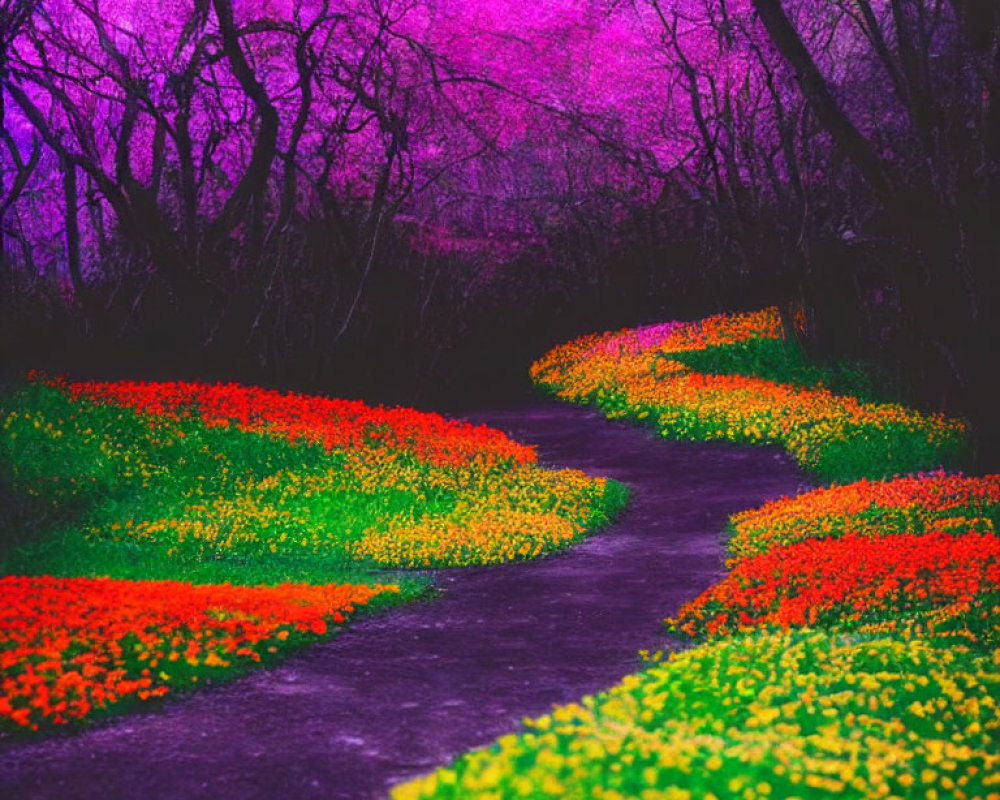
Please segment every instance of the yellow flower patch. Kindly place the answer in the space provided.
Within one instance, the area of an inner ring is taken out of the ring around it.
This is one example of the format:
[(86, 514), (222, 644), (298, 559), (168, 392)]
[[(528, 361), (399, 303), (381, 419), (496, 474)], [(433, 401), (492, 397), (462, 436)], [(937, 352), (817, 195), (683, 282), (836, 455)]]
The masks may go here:
[(464, 520), (458, 520), (448, 517), (425, 517), (415, 522), (393, 522), (384, 530), (369, 530), (351, 549), (352, 557), (359, 559), (369, 559), (382, 566), (425, 567), (445, 565), (454, 566), (489, 563), (499, 563), (536, 557), (545, 551), (565, 546), (580, 535), (582, 528), (553, 513), (549, 514), (488, 510)]
[(923, 639), (894, 636), (847, 638), (808, 630), (801, 634), (725, 640), (678, 654), (602, 694), (559, 707), (541, 718), (525, 720), (524, 733), (502, 737), (489, 747), (466, 754), (449, 767), (395, 788), (392, 800), (431, 798), (544, 797), (694, 798), (923, 797), (935, 791), (939, 797), (986, 797), (1000, 785), (1000, 674), (994, 657), (960, 649), (941, 650)]

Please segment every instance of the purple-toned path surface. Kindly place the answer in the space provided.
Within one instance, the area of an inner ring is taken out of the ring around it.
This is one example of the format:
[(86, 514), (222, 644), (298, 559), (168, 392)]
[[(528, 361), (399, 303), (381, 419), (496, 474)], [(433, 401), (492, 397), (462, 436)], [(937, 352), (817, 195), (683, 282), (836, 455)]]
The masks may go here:
[(804, 488), (807, 479), (776, 449), (659, 441), (648, 431), (608, 421), (592, 410), (543, 403), (472, 417), (538, 446), (542, 462), (616, 478), (632, 487), (632, 502), (615, 525), (567, 552), (524, 564), (440, 572), (441, 598), (359, 621), (336, 639), (315, 646), (277, 668), (167, 705), (163, 712), (123, 718), (107, 727), (72, 736), (0, 749), (0, 796), (12, 798), (143, 798), (312, 798), (361, 800), (385, 797), (392, 784), (446, 763), (457, 754), (517, 728), (522, 718), (608, 687), (638, 667), (638, 648), (671, 646), (662, 635), (662, 620), (705, 588), (724, 571), (721, 532), (729, 514)]

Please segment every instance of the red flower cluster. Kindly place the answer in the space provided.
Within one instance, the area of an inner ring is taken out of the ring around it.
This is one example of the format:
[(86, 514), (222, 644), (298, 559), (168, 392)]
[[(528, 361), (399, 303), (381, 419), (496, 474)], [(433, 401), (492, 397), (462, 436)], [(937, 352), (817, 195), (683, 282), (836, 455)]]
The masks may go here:
[(758, 554), (770, 548), (809, 538), (838, 536), (849, 533), (879, 536), (888, 531), (916, 533), (951, 526), (970, 528), (976, 521), (991, 526), (990, 518), (996, 516), (1000, 498), (1000, 474), (969, 476), (938, 471), (884, 481), (861, 480), (845, 485), (818, 488), (805, 493), (772, 501), (759, 508), (740, 512), (731, 518), (730, 552), (738, 559)]
[(746, 628), (771, 625), (785, 627), (812, 624), (825, 619), (854, 620), (867, 616), (971, 600), (980, 593), (1000, 590), (1000, 538), (993, 534), (969, 533), (959, 536), (939, 531), (918, 535), (892, 535), (874, 539), (854, 534), (832, 539), (809, 539), (741, 560), (725, 579), (682, 608), (677, 619), (667, 620), (671, 627), (691, 634), (725, 635)]
[(197, 681), (199, 675), (221, 675), (226, 667), (260, 661), (262, 650), (275, 651), (291, 638), (325, 634), (329, 623), (341, 623), (350, 612), (383, 591), (399, 591), (395, 586), (352, 585), (247, 587), (227, 585), (195, 585), (174, 581), (134, 581), (91, 578), (17, 577), (0, 577), (0, 697), (0, 727), (38, 729), (40, 724), (63, 724), (127, 699), (144, 700), (166, 694), (179, 683)]
[(457, 466), (472, 461), (529, 463), (537, 460), (534, 448), (514, 442), (501, 432), (486, 426), (474, 426), (466, 422), (446, 420), (439, 415), (401, 408), (370, 407), (359, 401), (335, 399), (242, 386), (237, 384), (209, 384), (178, 382), (85, 382), (59, 384), (75, 398), (82, 395), (93, 400), (131, 407), (150, 414), (169, 415), (185, 409), (196, 410), (208, 425), (228, 425), (235, 422), (242, 430), (277, 434), (296, 441), (322, 444), (327, 449), (385, 445), (413, 453), (420, 460), (436, 464)]

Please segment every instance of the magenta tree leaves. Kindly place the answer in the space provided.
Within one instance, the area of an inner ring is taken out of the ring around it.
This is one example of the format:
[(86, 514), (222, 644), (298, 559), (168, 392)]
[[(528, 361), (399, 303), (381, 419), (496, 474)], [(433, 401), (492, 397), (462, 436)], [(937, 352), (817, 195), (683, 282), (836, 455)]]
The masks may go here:
[[(41, 154), (38, 138), (31, 138), (30, 147), (26, 147), (24, 134), (16, 136), (12, 126), (8, 130), (5, 96), (0, 90), (0, 152), (6, 152), (0, 163), (0, 259), (6, 267), (6, 251), (5, 242), (7, 212), (22, 194), (33, 172), (38, 165)], [(34, 10), (35, 0), (0, 0), (0, 88), (6, 82), (8, 73), (8, 55), (16, 39), (27, 24)]]
[[(104, 19), (96, 2), (81, 0), (45, 10), (21, 39), (13, 54), (7, 91), (67, 171), (81, 171), (115, 212), (120, 234), (149, 258), (172, 282), (180, 282), (202, 257), (214, 255), (264, 191), (276, 153), (278, 118), (266, 90), (255, 78), (243, 50), (242, 35), (236, 29), (228, 0), (213, 3), (218, 24), (211, 30), (204, 8), (192, 10), (184, 33), (190, 42), (176, 41), (173, 59), (151, 50), (143, 33)], [(253, 120), (249, 142), (250, 156), (240, 170), (209, 185), (210, 170), (217, 168), (215, 149), (232, 128), (232, 111)], [(174, 220), (162, 186), (169, 173), (177, 173), (182, 207), (179, 221)], [(193, 141), (190, 122), (199, 104), (203, 113), (196, 119), (204, 138)], [(211, 76), (211, 86), (196, 91), (195, 86)], [(223, 97), (232, 105), (222, 108), (212, 102)], [(202, 193), (210, 195), (209, 202), (198, 204)]]

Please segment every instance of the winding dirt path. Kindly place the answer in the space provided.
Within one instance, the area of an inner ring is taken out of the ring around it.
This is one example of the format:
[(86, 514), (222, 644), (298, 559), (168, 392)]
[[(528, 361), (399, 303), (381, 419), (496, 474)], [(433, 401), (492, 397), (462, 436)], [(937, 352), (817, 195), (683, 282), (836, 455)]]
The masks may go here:
[(662, 441), (648, 431), (608, 421), (592, 410), (541, 403), (472, 417), (537, 446), (543, 463), (578, 468), (624, 481), (633, 490), (632, 503), (614, 526), (567, 552), (519, 565), (440, 572), (442, 598), (359, 621), (334, 640), (315, 646), (277, 668), (167, 705), (163, 712), (123, 718), (106, 727), (76, 735), (0, 748), (0, 798), (144, 798), (271, 798), (383, 799), (392, 784), (445, 763), (457, 754), (517, 728), (522, 718), (607, 687), (638, 667), (637, 649), (670, 647), (660, 621), (723, 573), (722, 530), (729, 514), (806, 487), (805, 478), (778, 449)]

